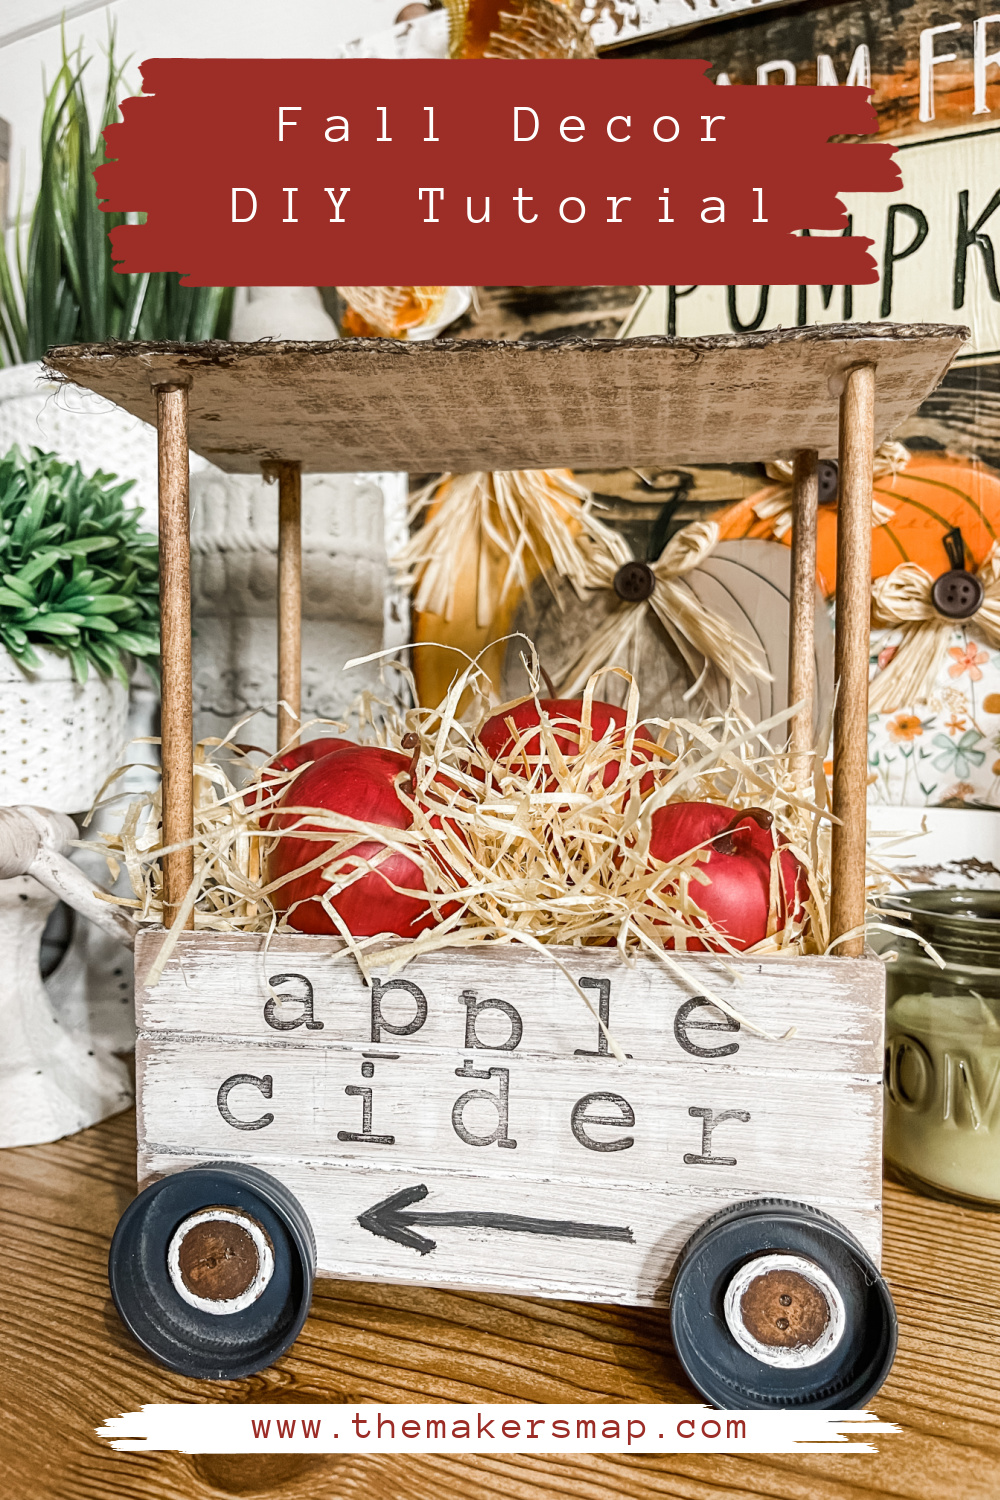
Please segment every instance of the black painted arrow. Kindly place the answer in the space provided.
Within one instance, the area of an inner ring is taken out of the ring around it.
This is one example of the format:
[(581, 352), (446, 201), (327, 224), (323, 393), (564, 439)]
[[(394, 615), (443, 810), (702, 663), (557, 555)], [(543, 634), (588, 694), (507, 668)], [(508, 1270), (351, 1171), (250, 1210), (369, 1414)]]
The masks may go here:
[(410, 1225), (445, 1227), (488, 1228), (502, 1231), (581, 1239), (634, 1242), (631, 1228), (565, 1220), (544, 1219), (497, 1212), (465, 1211), (426, 1212), (408, 1211), (410, 1205), (426, 1198), (429, 1190), (425, 1185), (416, 1185), (399, 1191), (380, 1201), (358, 1216), (360, 1226), (373, 1234), (413, 1248), (423, 1255), (436, 1249), (436, 1241), (416, 1232)]

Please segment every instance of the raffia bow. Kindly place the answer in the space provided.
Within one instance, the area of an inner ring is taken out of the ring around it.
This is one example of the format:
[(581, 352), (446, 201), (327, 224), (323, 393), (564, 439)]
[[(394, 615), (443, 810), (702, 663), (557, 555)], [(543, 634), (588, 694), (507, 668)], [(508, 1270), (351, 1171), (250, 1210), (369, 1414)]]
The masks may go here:
[[(941, 616), (932, 604), (931, 591), (935, 580), (927, 570), (914, 563), (902, 563), (888, 575), (872, 582), (871, 624), (873, 629), (900, 629), (903, 638), (886, 666), (872, 678), (869, 694), (869, 711), (887, 713), (928, 700), (940, 673), (954, 630), (964, 622)], [(995, 542), (977, 574), (985, 589), (985, 598), (973, 618), (976, 630), (994, 649), (1000, 649), (1000, 548)]]
[[(791, 528), (793, 522), (792, 495), (793, 463), (789, 460), (777, 460), (766, 464), (767, 476), (775, 482), (774, 487), (767, 489), (753, 505), (753, 511), (758, 520), (773, 520), (773, 536), (781, 540)], [(901, 443), (890, 440), (882, 443), (875, 453), (873, 475), (876, 479), (900, 473), (910, 460), (910, 452)], [(888, 523), (894, 513), (893, 508), (872, 496), (872, 528)]]
[[(577, 695), (593, 674), (609, 666), (623, 666), (633, 658), (633, 676), (641, 626), (651, 610), (676, 647), (696, 681), (684, 696), (689, 699), (700, 689), (711, 666), (718, 668), (737, 692), (745, 693), (753, 676), (772, 679), (765, 664), (730, 626), (702, 604), (683, 576), (700, 567), (715, 547), (720, 530), (714, 522), (693, 522), (674, 535), (656, 562), (649, 565), (656, 581), (650, 598), (636, 603), (624, 602), (596, 629), (557, 687), (561, 697)], [(634, 559), (625, 541), (616, 533), (609, 532), (599, 547), (582, 538), (580, 545), (588, 563), (583, 581), (584, 588), (613, 590), (617, 570)]]
[(436, 512), (392, 561), (412, 589), (414, 609), (452, 620), (461, 570), (476, 567), (476, 624), (488, 629), (512, 592), (527, 593), (535, 573), (551, 568), (580, 591), (585, 585), (589, 561), (582, 548), (582, 532), (588, 532), (593, 548), (606, 548), (613, 533), (590, 513), (590, 493), (575, 482), (568, 471), (544, 470), (446, 474), (418, 493), (411, 502), (410, 522), (432, 503), (439, 502)]

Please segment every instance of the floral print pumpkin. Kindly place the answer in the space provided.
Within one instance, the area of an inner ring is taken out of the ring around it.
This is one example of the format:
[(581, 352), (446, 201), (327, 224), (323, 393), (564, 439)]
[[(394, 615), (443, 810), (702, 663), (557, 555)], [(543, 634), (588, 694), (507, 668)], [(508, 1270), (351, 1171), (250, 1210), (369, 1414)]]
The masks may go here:
[[(869, 800), (876, 804), (929, 806), (961, 803), (1000, 806), (1000, 653), (978, 638), (973, 628), (956, 625), (943, 665), (927, 701), (885, 713), (869, 714)], [(886, 631), (873, 633), (870, 661), (872, 679), (885, 668), (894, 656), (899, 633)]]

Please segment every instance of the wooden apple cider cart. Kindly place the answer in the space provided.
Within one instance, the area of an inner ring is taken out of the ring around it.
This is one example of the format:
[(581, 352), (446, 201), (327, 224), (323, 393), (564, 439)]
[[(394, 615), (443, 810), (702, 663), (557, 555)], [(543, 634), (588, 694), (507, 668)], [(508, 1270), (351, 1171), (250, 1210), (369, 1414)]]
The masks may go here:
[[(790, 749), (810, 771), (817, 457), (839, 459), (831, 933), (844, 939), (827, 957), (679, 956), (684, 982), (650, 956), (625, 967), (612, 949), (559, 949), (627, 1056), (620, 1062), (553, 962), (528, 948), (438, 951), (367, 985), (334, 938), (184, 932), (155, 987), (145, 982), (163, 931), (142, 931), (136, 942), (139, 1195), (118, 1226), (109, 1264), (115, 1303), (134, 1335), (170, 1368), (215, 1379), (261, 1370), (291, 1344), (306, 1317), (314, 1274), (642, 1305), (670, 1300), (675, 1348), (695, 1386), (718, 1406), (859, 1406), (880, 1386), (895, 1353), (895, 1313), (880, 1275), (883, 969), (864, 949), (872, 452), (936, 387), (964, 338), (961, 328), (875, 324), (703, 338), (510, 344), (473, 341), (91, 346), (53, 350), (47, 366), (158, 426), (160, 462), (163, 833), (166, 914), (177, 911), (192, 882), (192, 732), (188, 493), (189, 447), (227, 471), (276, 470), (279, 481), (279, 696), (298, 709), (300, 667), (300, 475), (302, 471), (454, 471), (755, 461), (795, 456), (789, 702), (806, 704), (793, 721)], [(728, 995), (774, 1041), (740, 1026), (704, 996)], [(281, 712), (279, 744), (295, 735), (295, 719)]]

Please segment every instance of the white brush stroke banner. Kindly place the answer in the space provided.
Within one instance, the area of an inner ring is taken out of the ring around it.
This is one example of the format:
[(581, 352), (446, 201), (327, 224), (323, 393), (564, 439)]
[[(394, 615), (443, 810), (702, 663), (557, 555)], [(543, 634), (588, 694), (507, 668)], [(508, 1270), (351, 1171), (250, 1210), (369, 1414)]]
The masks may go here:
[(120, 1452), (175, 1451), (190, 1453), (534, 1453), (828, 1453), (872, 1454), (878, 1451), (872, 1435), (900, 1433), (900, 1428), (866, 1411), (717, 1411), (705, 1405), (537, 1404), (533, 1405), (401, 1404), (388, 1406), (336, 1404), (146, 1404), (140, 1411), (109, 1418), (96, 1432)]

